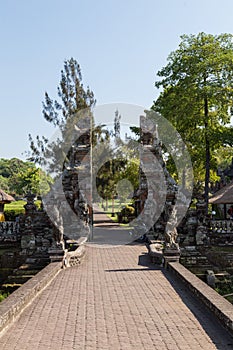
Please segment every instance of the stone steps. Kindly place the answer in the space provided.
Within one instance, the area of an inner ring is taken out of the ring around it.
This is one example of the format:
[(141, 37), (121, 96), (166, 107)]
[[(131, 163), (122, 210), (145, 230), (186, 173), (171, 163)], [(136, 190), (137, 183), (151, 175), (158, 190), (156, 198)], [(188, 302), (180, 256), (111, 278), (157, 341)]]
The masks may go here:
[(210, 263), (207, 257), (202, 254), (194, 247), (188, 247), (186, 248), (182, 248), (181, 250), (181, 254), (180, 263), (194, 273), (198, 275), (200, 274), (204, 274), (207, 270), (211, 270), (214, 269), (213, 264)]

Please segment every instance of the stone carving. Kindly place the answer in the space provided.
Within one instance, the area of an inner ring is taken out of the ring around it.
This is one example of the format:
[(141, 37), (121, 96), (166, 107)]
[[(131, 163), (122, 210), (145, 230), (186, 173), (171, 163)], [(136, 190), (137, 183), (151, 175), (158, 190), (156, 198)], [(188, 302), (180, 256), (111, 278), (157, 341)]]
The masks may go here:
[[(178, 233), (176, 228), (178, 220), (177, 218), (182, 206), (186, 204), (186, 198), (184, 193), (178, 192), (178, 186), (167, 170), (165, 162), (162, 153), (162, 144), (159, 138), (157, 126), (147, 117), (141, 116), (140, 120), (141, 132), (141, 140), (143, 147), (147, 151), (140, 155), (141, 168), (146, 170), (140, 171), (140, 185), (138, 193), (140, 203), (139, 212), (143, 211), (144, 217), (148, 218), (145, 227), (140, 226), (141, 232), (145, 234), (145, 230), (151, 242), (148, 246), (149, 254), (159, 256), (161, 261), (161, 252), (153, 252), (155, 239), (159, 239), (164, 242), (163, 254), (165, 267), (169, 261), (175, 261), (179, 260), (180, 252), (177, 240)], [(178, 197), (179, 195), (179, 206), (175, 206)], [(149, 190), (148, 182), (151, 185)], [(153, 217), (151, 213), (155, 213)]]
[(202, 245), (206, 242), (207, 238), (207, 228), (205, 222), (204, 217), (200, 217), (199, 219), (198, 217), (198, 223), (196, 231), (196, 244), (198, 245)]
[(169, 219), (166, 226), (165, 233), (165, 240), (166, 248), (179, 250), (177, 249), (179, 249), (178, 243), (176, 241), (178, 235), (176, 227), (177, 223), (177, 218), (176, 214), (177, 214), (175, 207), (174, 207), (172, 211)]
[(36, 206), (34, 202), (35, 198), (35, 195), (31, 193), (29, 193), (26, 195), (27, 203), (24, 205), (25, 211), (26, 214), (34, 212), (37, 210)]

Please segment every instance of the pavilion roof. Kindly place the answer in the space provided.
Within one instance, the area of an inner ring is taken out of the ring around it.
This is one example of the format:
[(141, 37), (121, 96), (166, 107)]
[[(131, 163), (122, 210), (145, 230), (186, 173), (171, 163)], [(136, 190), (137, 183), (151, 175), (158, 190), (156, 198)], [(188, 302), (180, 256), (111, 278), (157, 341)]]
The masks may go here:
[(10, 195), (5, 192), (1, 189), (0, 190), (0, 203), (9, 203), (13, 201), (15, 201), (15, 199)]
[(219, 190), (209, 199), (209, 203), (212, 204), (233, 204), (233, 181), (223, 187)]

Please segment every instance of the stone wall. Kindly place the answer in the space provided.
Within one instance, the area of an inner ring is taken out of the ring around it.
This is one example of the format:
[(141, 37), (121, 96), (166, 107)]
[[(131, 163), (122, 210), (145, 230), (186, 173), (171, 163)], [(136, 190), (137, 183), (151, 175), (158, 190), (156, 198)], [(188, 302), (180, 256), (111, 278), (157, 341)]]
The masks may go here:
[(6, 243), (13, 242), (17, 242), (19, 238), (19, 224), (18, 222), (6, 221), (4, 222), (0, 222), (0, 243)]
[(52, 246), (55, 240), (55, 236), (54, 232), (56, 228), (55, 228), (47, 214), (43, 211), (33, 210), (35, 211), (28, 212), (20, 217), (20, 223), (21, 246), (21, 255), (27, 258), (32, 258), (40, 260), (45, 260), (45, 261), (49, 259), (49, 255), (48, 251)]
[(165, 229), (175, 203), (177, 190), (177, 185), (168, 172), (165, 165), (162, 155), (162, 151), (161, 144), (159, 140), (158, 131), (156, 125), (146, 117), (142, 116), (140, 118), (141, 139), (142, 147), (140, 151), (140, 160), (141, 164), (140, 169), (140, 176), (139, 199), (140, 206), (139, 211), (144, 212), (144, 220), (146, 223), (149, 233), (157, 239), (164, 239)]

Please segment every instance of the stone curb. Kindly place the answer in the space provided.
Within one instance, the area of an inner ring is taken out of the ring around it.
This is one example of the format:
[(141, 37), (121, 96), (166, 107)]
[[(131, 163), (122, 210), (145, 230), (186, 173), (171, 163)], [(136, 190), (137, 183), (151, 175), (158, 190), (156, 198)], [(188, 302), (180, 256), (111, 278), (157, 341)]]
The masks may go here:
[(197, 277), (191, 272), (178, 262), (168, 262), (168, 269), (170, 270), (183, 281), (188, 288), (196, 295), (198, 299), (202, 301), (215, 315), (227, 330), (233, 335), (233, 305), (227, 300), (204, 282)]
[(55, 262), (51, 263), (29, 280), (11, 294), (4, 300), (0, 304), (0, 334), (9, 324), (15, 320), (15, 319), (34, 298), (50, 283), (61, 270), (61, 262)]

